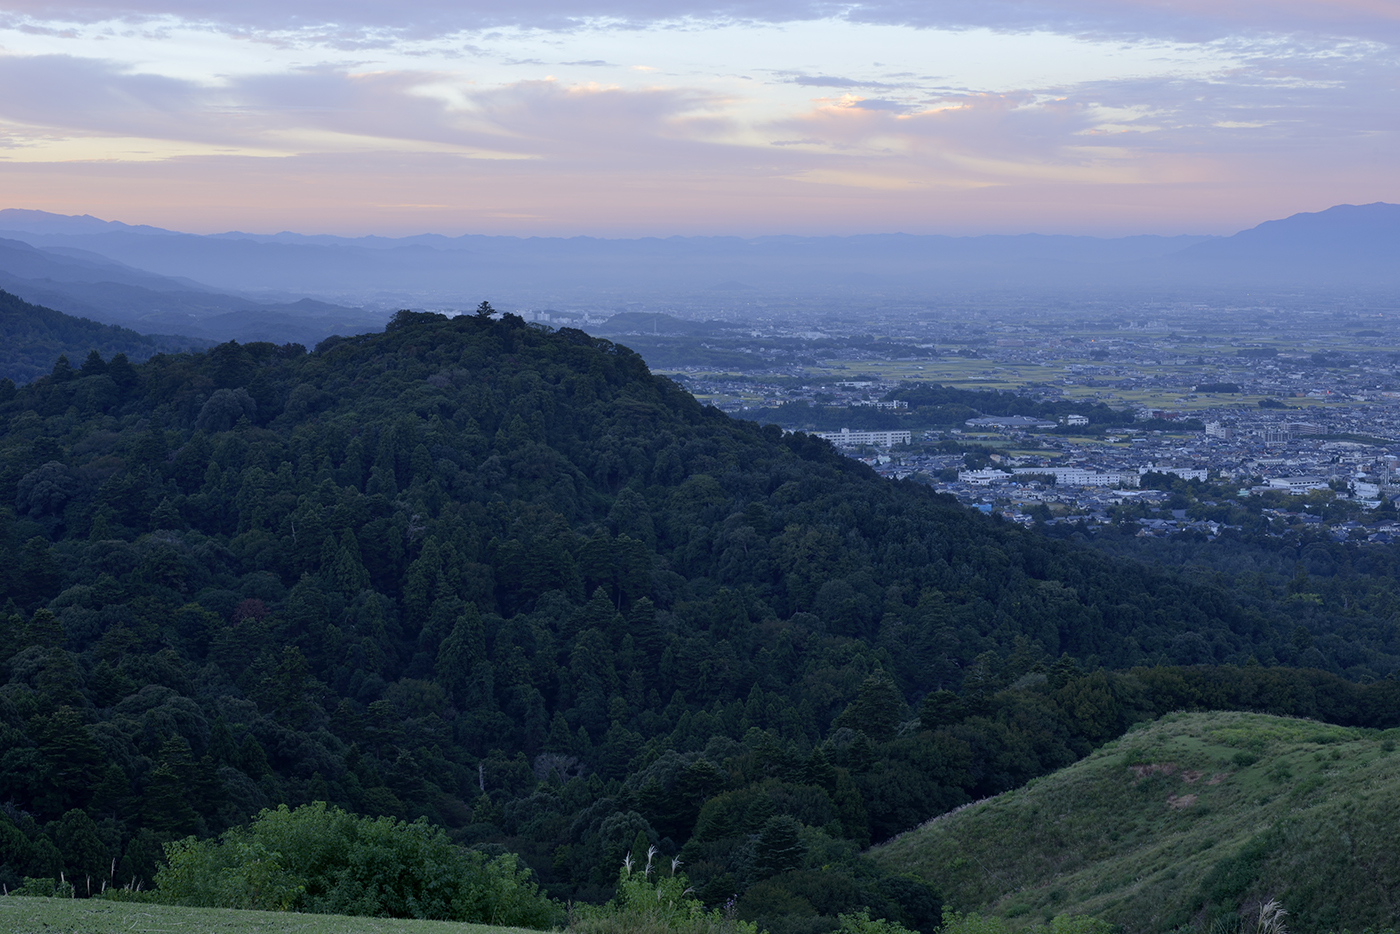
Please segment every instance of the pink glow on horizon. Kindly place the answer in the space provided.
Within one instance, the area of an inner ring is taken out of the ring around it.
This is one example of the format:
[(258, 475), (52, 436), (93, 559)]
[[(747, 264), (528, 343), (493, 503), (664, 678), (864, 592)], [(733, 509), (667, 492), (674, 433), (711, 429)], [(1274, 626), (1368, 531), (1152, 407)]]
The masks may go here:
[(1034, 184), (947, 191), (875, 190), (761, 177), (713, 179), (650, 177), (539, 175), (527, 172), (466, 173), (444, 163), (399, 163), (407, 171), (385, 183), (388, 166), (347, 165), (310, 157), (286, 160), (273, 173), (263, 160), (186, 160), (162, 163), (49, 167), (0, 166), (4, 206), (76, 214), (197, 233), (232, 231), (399, 235), (476, 233), (517, 236), (828, 235), (895, 232), (957, 235), (1055, 233), (1113, 236), (1140, 234), (1229, 234), (1267, 220), (1344, 203), (1400, 200), (1395, 184), (1387, 178), (1355, 178), (1344, 184), (1304, 192), (1266, 176), (1229, 184), (1115, 186)]

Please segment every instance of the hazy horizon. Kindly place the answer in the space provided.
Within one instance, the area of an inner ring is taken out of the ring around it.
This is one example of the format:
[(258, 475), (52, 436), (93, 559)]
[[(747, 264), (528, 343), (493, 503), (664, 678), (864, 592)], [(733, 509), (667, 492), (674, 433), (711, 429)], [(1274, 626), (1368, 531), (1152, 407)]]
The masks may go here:
[[(164, 232), (206, 237), (248, 236), (262, 238), (293, 237), (313, 240), (318, 238), (403, 240), (430, 237), (457, 239), (472, 237), (498, 237), (521, 240), (536, 239), (591, 239), (625, 241), (656, 239), (729, 238), (748, 240), (793, 238), (928, 237), (967, 239), (987, 237), (1088, 237), (1096, 239), (1226, 237), (1266, 224), (1302, 215), (1316, 215), (1334, 208), (1349, 208), (1389, 204), (1381, 199), (1368, 202), (1328, 205), (1313, 211), (1298, 211), (1285, 216), (1261, 217), (1238, 228), (1214, 232), (1184, 230), (1168, 232), (1147, 229), (1118, 232), (1074, 232), (1037, 229), (1000, 229), (967, 233), (894, 229), (804, 233), (778, 229), (751, 233), (726, 232), (653, 234), (588, 233), (554, 233), (525, 231), (489, 232), (473, 229), (407, 229), (389, 232), (380, 229), (346, 232), (315, 228), (247, 229), (210, 227), (204, 230), (176, 228), (131, 220), (125, 217), (103, 216), (86, 211), (70, 213), (19, 207), (9, 204), (0, 205), (0, 235), (9, 232), (68, 234), (80, 232), (64, 223), (89, 220), (102, 225), (83, 232), (94, 233), (131, 228), (153, 228)], [(7, 218), (16, 217), (19, 211), (35, 219), (24, 225), (9, 225)], [(51, 222), (58, 225), (51, 230), (45, 229)]]

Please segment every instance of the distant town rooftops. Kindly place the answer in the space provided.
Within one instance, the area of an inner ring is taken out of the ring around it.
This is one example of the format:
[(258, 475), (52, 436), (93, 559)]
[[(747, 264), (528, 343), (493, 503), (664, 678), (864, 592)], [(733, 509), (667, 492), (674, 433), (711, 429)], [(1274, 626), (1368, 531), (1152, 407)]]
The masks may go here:
[(966, 420), (965, 425), (970, 428), (994, 428), (1023, 430), (1034, 429), (1052, 429), (1058, 426), (1056, 422), (1025, 416), (988, 416)]

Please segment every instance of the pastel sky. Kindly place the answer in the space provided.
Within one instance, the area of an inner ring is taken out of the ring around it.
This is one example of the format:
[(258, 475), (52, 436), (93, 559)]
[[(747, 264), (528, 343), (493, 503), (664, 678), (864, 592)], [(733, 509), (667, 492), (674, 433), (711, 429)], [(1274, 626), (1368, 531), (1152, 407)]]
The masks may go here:
[(763, 0), (652, 2), (644, 0), (426, 0), (411, 4), (353, 0), (0, 0), (0, 207), (32, 208), (192, 230), (559, 235), (939, 233), (1227, 233), (1268, 219), (1345, 202), (1400, 201), (1400, 0)]

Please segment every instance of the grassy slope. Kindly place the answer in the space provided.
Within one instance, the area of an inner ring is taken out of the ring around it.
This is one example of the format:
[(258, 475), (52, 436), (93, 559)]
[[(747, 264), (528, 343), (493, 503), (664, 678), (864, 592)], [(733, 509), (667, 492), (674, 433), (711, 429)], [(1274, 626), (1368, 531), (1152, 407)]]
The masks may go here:
[(427, 934), (539, 934), (519, 929), (447, 922), (175, 907), (162, 905), (122, 903), (101, 900), (0, 897), (0, 931), (27, 934), (126, 934), (133, 932), (207, 932), (222, 934)]
[(1400, 907), (1400, 729), (1381, 733), (1248, 713), (1173, 714), (1139, 728), (1077, 764), (1019, 789), (940, 817), (874, 850), (874, 859), (889, 867), (914, 872), (936, 882), (950, 905), (1032, 922), (1055, 913), (1089, 913), (1123, 925), (1128, 932), (1164, 931), (1276, 895), (1291, 913), (1289, 928), (1293, 933), (1396, 924)]

